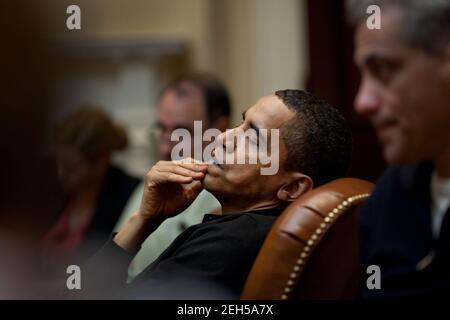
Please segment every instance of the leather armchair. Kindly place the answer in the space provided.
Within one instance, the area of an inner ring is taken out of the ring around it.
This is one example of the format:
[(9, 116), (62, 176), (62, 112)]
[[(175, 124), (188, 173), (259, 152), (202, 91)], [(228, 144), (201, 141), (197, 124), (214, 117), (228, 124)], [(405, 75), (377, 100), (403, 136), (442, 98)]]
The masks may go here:
[(358, 290), (361, 276), (358, 251), (359, 225), (357, 210), (368, 197), (374, 185), (364, 180), (349, 178), (341, 178), (326, 184), (312, 190), (288, 206), (277, 220), (266, 238), (248, 277), (241, 298), (248, 299), (348, 299), (354, 298)]

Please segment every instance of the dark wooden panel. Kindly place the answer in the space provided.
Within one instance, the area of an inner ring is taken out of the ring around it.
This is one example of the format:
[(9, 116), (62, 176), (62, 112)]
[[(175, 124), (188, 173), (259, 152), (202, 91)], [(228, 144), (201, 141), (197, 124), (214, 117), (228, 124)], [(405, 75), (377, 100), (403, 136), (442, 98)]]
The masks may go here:
[(353, 101), (357, 91), (360, 79), (359, 73), (353, 62), (353, 42), (354, 30), (345, 22), (344, 5), (344, 0), (314, 0), (308, 2), (308, 25), (310, 68), (310, 72), (307, 82), (307, 86), (309, 91), (324, 99), (340, 110), (348, 120), (353, 134), (354, 142), (354, 150), (349, 175), (374, 182), (379, 176), (385, 167), (380, 146), (370, 125), (353, 111)]

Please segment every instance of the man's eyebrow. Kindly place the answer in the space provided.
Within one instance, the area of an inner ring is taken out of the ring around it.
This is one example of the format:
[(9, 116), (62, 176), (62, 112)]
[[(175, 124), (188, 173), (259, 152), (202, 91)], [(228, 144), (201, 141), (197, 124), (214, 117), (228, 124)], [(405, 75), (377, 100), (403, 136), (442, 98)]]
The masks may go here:
[[(258, 126), (253, 123), (254, 122), (249, 121), (249, 127), (255, 131), (256, 131), (257, 137), (262, 137), (260, 133), (261, 131), (259, 130), (261, 130)], [(242, 119), (245, 120), (246, 118), (246, 114), (247, 110), (246, 110), (242, 112)]]
[(256, 125), (252, 122), (250, 121), (248, 121), (249, 125), (250, 128), (256, 132), (258, 140), (261, 136), (261, 129)]
[(360, 55), (362, 56), (357, 56), (359, 55), (355, 54), (354, 59), (355, 63), (357, 66), (357, 67), (361, 68), (366, 65), (368, 65), (368, 64), (378, 60), (383, 56), (376, 52), (371, 52), (371, 53)]
[(386, 62), (394, 64), (399, 60), (397, 56), (387, 53), (383, 53), (373, 52), (363, 57), (360, 62), (362, 67), (364, 65), (370, 66), (368, 65), (373, 65), (376, 63), (382, 62)]
[(259, 137), (260, 133), (260, 128), (255, 125), (254, 123), (250, 122), (249, 123), (250, 128), (251, 128), (256, 131), (256, 132)]
[[(178, 124), (173, 125), (173, 130), (180, 129), (185, 129), (189, 131), (193, 130), (192, 126), (185, 124), (180, 123)], [(155, 127), (160, 128), (166, 129), (167, 128), (166, 125), (159, 121), (156, 121), (154, 124)]]
[(377, 54), (371, 54), (367, 56), (363, 59), (363, 64), (366, 65), (372, 65), (377, 62), (384, 59), (383, 58), (383, 57)]

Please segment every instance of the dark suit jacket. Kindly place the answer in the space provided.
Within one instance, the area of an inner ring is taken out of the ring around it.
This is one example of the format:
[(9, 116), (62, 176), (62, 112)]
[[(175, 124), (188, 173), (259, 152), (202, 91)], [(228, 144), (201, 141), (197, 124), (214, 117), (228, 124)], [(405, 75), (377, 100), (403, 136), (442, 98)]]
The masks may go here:
[(87, 258), (99, 250), (108, 239), (122, 213), (131, 194), (141, 180), (127, 174), (120, 168), (111, 165), (108, 169), (99, 194), (93, 219), (87, 231), (84, 239), (79, 251), (83, 258)]
[[(44, 262), (51, 268), (55, 268), (54, 272), (58, 272), (62, 269), (60, 264), (64, 265), (68, 263), (80, 264), (101, 248), (103, 244), (107, 241), (125, 206), (132, 192), (139, 182), (139, 180), (126, 174), (120, 169), (114, 166), (110, 166), (107, 171), (98, 196), (96, 200), (96, 206), (93, 214), (92, 219), (76, 249), (63, 252), (54, 249), (60, 242), (64, 240), (67, 235), (68, 230), (62, 228), (56, 232), (50, 231), (50, 236), (44, 240), (44, 246), (45, 254)], [(63, 214), (68, 215), (63, 210)], [(58, 219), (57, 226), (60, 223)]]
[[(361, 226), (361, 256), (364, 270), (370, 265), (378, 265), (381, 270), (381, 290), (367, 288), (365, 281), (362, 285), (362, 298), (426, 297), (450, 295), (450, 214), (446, 213), (438, 240), (433, 238), (431, 226), (431, 208), (430, 179), (433, 168), (428, 162), (416, 166), (394, 167), (389, 168), (380, 179), (372, 195), (363, 208)], [(432, 258), (426, 267), (418, 267), (418, 263), (428, 255)]]

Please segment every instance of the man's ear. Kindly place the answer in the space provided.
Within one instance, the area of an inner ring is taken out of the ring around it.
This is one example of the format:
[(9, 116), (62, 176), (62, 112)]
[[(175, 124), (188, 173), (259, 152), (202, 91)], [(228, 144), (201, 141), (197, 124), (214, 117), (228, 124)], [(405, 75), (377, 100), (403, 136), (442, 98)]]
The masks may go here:
[(224, 116), (221, 116), (215, 120), (212, 126), (213, 128), (217, 128), (218, 129), (222, 132), (227, 131), (225, 130), (229, 128), (229, 121), (228, 117)]
[(279, 200), (287, 202), (291, 202), (295, 200), (313, 188), (313, 183), (312, 179), (308, 176), (300, 173), (293, 173), (290, 177), (289, 181), (281, 186), (277, 193), (277, 196)]

